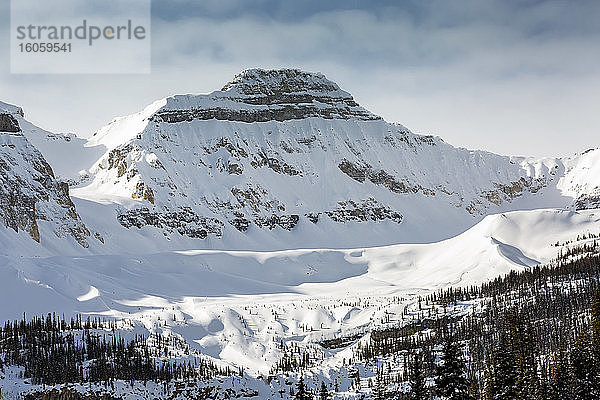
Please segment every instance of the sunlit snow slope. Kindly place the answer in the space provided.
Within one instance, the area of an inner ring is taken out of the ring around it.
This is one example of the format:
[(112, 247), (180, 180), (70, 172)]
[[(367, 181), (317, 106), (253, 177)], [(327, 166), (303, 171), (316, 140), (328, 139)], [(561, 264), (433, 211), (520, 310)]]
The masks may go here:
[(97, 314), (140, 321), (149, 332), (171, 331), (182, 336), (199, 351), (227, 362), (266, 372), (280, 356), (275, 346), (280, 340), (308, 343), (340, 335), (344, 336), (381, 325), (386, 314), (397, 315), (388, 323), (397, 323), (403, 306), (414, 299), (415, 294), (424, 294), (446, 286), (475, 284), (511, 271), (527, 268), (555, 257), (559, 249), (553, 244), (573, 239), (580, 233), (600, 233), (600, 211), (590, 210), (577, 212), (549, 210), (516, 212), (489, 216), (468, 231), (451, 239), (431, 244), (406, 244), (383, 247), (343, 250), (295, 250), (267, 252), (201, 250), (179, 251), (131, 256), (97, 256), (0, 259), (0, 319), (17, 318), (24, 312), (41, 313), (56, 310), (69, 314), (77, 312)]

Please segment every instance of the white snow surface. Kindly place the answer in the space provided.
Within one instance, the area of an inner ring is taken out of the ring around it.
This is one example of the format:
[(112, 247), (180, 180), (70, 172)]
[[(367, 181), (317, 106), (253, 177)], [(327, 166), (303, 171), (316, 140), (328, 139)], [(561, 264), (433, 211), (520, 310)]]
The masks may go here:
[(514, 270), (522, 270), (553, 259), (560, 248), (552, 244), (573, 239), (580, 233), (600, 233), (600, 212), (593, 210), (580, 211), (537, 210), (514, 212), (489, 216), (469, 230), (451, 239), (429, 244), (403, 244), (391, 246), (342, 250), (324, 249), (290, 250), (265, 252), (247, 251), (199, 250), (174, 251), (133, 255), (107, 255), (0, 258), (0, 319), (20, 318), (25, 310), (29, 315), (55, 311), (68, 314), (86, 313), (136, 321), (152, 332), (171, 332), (181, 336), (198, 351), (232, 365), (243, 366), (255, 373), (267, 373), (280, 355), (275, 345), (282, 340), (306, 344), (326, 338), (349, 335), (379, 326), (387, 312), (395, 315), (390, 324), (400, 323), (403, 307), (414, 298), (451, 285), (469, 285), (479, 283)]
[[(312, 98), (311, 106), (340, 111), (334, 118), (313, 117), (262, 122), (191, 118), (171, 123), (159, 117), (163, 111), (189, 113), (216, 108), (237, 112), (277, 109), (280, 105), (268, 105), (269, 97), (289, 89), (280, 74), (248, 69), (219, 91), (204, 95), (180, 95), (159, 100), (134, 115), (116, 118), (87, 141), (73, 135), (50, 133), (26, 121), (20, 108), (0, 102), (0, 112), (9, 113), (18, 121), (24, 136), (12, 135), (2, 140), (7, 146), (22, 142), (23, 154), (44, 155), (57, 177), (70, 183), (70, 195), (90, 235), (86, 249), (68, 235), (56, 236), (57, 217), (39, 221), (40, 244), (23, 232), (0, 227), (0, 320), (50, 312), (68, 315), (82, 313), (132, 321), (141, 331), (178, 334), (197, 351), (227, 364), (244, 367), (253, 374), (266, 374), (281, 355), (276, 345), (280, 340), (306, 345), (326, 339), (360, 333), (389, 324), (402, 324), (403, 307), (419, 296), (452, 285), (471, 285), (552, 260), (561, 248), (553, 244), (570, 240), (583, 233), (600, 234), (600, 148), (566, 158), (535, 159), (505, 156), (453, 147), (438, 137), (415, 135), (402, 125), (387, 123), (352, 102), (351, 96), (321, 74), (293, 74), (297, 88), (292, 94)], [(165, 226), (124, 227), (117, 217), (144, 208), (157, 215), (185, 211), (221, 222), (222, 234), (199, 239)], [(340, 222), (327, 214), (353, 203), (358, 211), (377, 207), (402, 215), (402, 222), (388, 218)], [(274, 215), (298, 215), (299, 221), (292, 229), (258, 227), (256, 220)], [(31, 169), (26, 156), (11, 165), (11, 173), (26, 180)], [(240, 215), (251, 222), (246, 231), (237, 230), (229, 221)], [(324, 364), (339, 365), (347, 353), (330, 353)], [(354, 179), (339, 166), (346, 161), (360, 172)], [(341, 118), (349, 110), (364, 112), (369, 118)], [(142, 188), (151, 189), (152, 196), (141, 196)], [(311, 222), (308, 214), (319, 214), (317, 223)]]
[(565, 173), (558, 183), (558, 188), (567, 195), (572, 197), (577, 198), (583, 194), (600, 195), (600, 149), (591, 149), (581, 154), (567, 159), (564, 161), (565, 169)]

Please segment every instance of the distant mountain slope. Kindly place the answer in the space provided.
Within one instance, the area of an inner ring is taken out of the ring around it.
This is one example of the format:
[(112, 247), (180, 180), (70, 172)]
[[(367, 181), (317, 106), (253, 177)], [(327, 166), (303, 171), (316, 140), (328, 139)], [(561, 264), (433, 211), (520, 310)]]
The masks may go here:
[(565, 172), (558, 183), (558, 188), (567, 195), (575, 199), (574, 207), (579, 210), (583, 209), (600, 208), (600, 149), (590, 149), (579, 155), (564, 160), (564, 164)]
[(41, 153), (51, 166), (57, 178), (66, 181), (71, 187), (86, 181), (89, 177), (87, 170), (107, 149), (103, 146), (90, 146), (87, 140), (78, 137), (72, 133), (56, 133), (47, 131), (36, 126), (22, 117), (17, 117), (23, 133), (29, 142)]

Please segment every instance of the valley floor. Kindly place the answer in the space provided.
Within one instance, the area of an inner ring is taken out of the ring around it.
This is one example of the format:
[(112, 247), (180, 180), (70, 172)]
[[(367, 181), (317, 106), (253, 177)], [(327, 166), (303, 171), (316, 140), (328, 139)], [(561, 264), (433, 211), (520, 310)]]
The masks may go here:
[[(369, 339), (370, 332), (409, 324), (414, 321), (422, 298), (445, 288), (476, 285), (512, 271), (524, 271), (554, 258), (580, 235), (600, 233), (600, 211), (590, 210), (577, 212), (557, 210), (534, 210), (490, 216), (463, 234), (438, 243), (341, 250), (318, 249), (266, 252), (201, 250), (175, 251), (141, 255), (102, 255), (71, 257), (20, 258), (7, 256), (0, 258), (0, 316), (2, 320), (21, 319), (25, 310), (28, 317), (54, 312), (67, 318), (77, 314), (118, 321), (120, 335), (129, 338), (139, 335), (151, 340), (157, 336), (177, 338), (179, 344), (170, 349), (170, 359), (183, 362), (209, 360), (219, 367), (243, 373), (243, 377), (215, 377), (192, 390), (196, 395), (201, 388), (218, 387), (222, 394), (227, 387), (245, 388), (247, 398), (280, 398), (296, 385), (297, 375), (281, 369), (283, 359), (293, 353), (306, 355), (311, 366), (307, 384), (315, 390), (322, 380), (337, 386), (338, 398), (358, 397), (347, 363)], [(114, 389), (103, 388), (118, 397), (155, 398), (185, 392), (186, 382), (172, 382), (166, 387), (160, 384), (117, 382)], [(24, 372), (16, 367), (7, 367), (2, 375), (2, 398), (22, 392), (34, 392), (40, 389), (19, 376)], [(376, 368), (357, 364), (365, 391), (370, 392)], [(473, 311), (478, 302), (469, 302), (452, 310), (456, 315)], [(323, 342), (349, 337), (346, 347), (323, 347)], [(405, 369), (396, 361), (390, 368)], [(98, 334), (112, 334), (99, 329)]]

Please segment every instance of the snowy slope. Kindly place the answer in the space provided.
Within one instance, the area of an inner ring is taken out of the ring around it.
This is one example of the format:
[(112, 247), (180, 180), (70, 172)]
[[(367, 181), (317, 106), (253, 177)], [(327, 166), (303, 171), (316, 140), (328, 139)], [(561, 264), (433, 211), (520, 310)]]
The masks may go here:
[(576, 199), (575, 208), (579, 209), (594, 208), (600, 207), (600, 149), (591, 149), (583, 153), (564, 161), (565, 169), (565, 173), (558, 183), (558, 188), (567, 195)]
[(583, 233), (600, 233), (600, 212), (589, 210), (579, 212), (548, 210), (490, 215), (470, 230), (454, 238), (432, 244), (400, 245), (372, 248), (341, 250), (293, 250), (273, 252), (255, 252), (195, 250), (133, 255), (0, 259), (1, 319), (17, 318), (25, 311), (31, 315), (58, 310), (68, 314), (80, 312), (137, 320), (149, 331), (171, 331), (181, 336), (198, 351), (234, 365), (243, 365), (251, 370), (267, 372), (280, 355), (275, 345), (281, 339), (305, 344), (334, 336), (345, 336), (379, 325), (388, 312), (396, 315), (389, 323), (398, 323), (404, 305), (418, 295), (451, 285), (469, 285), (479, 283), (515, 269), (523, 269), (554, 258), (560, 249), (552, 244), (570, 240)]
[(23, 109), (20, 107), (0, 102), (0, 113), (6, 113), (11, 115), (16, 121), (22, 134), (26, 137), (27, 141), (37, 149), (44, 157), (51, 166), (56, 177), (72, 184), (82, 181), (81, 171), (85, 175), (85, 171), (107, 150), (104, 146), (97, 146), (89, 144), (87, 140), (78, 137), (74, 134), (70, 133), (65, 134), (50, 132), (38, 127), (30, 122), (25, 118)]
[(22, 108), (17, 106), (0, 101), (0, 113), (5, 113), (14, 115), (16, 114), (23, 115), (23, 111)]

